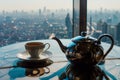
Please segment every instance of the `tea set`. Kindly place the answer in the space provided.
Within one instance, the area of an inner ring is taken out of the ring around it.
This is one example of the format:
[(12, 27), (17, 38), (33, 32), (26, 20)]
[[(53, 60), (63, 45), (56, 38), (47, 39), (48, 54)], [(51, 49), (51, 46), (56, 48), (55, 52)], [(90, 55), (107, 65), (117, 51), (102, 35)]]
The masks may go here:
[[(114, 41), (111, 35), (107, 34), (100, 35), (98, 38), (99, 39), (96, 39), (92, 37), (90, 37), (86, 35), (87, 33), (82, 31), (81, 36), (79, 36), (72, 38), (70, 44), (69, 42), (68, 46), (64, 46), (60, 40), (56, 37), (53, 34), (50, 38), (57, 41), (60, 47), (60, 48), (65, 55), (69, 62), (74, 65), (83, 65), (85, 64), (90, 65), (94, 65), (102, 63), (104, 63), (105, 58), (112, 49), (114, 44)], [(25, 47), (26, 51), (21, 53), (17, 54), (17, 57), (24, 60), (39, 60), (39, 61), (49, 58), (49, 56), (44, 56), (47, 54), (53, 54), (49, 51), (46, 51), (50, 48), (50, 44), (49, 43), (37, 42), (29, 42), (25, 44)], [(109, 48), (106, 52), (104, 52), (104, 48), (102, 47), (101, 42), (102, 38), (103, 38), (106, 37), (110, 39), (111, 40), (111, 44)], [(46, 50), (45, 48), (46, 46)]]
[[(88, 36), (86, 32), (82, 32), (80, 36), (77, 36), (71, 39), (71, 42), (66, 46), (64, 46), (60, 40), (54, 35), (51, 35), (50, 38), (56, 41), (59, 45), (61, 50), (65, 55), (69, 63), (74, 66), (80, 68), (82, 66), (93, 66), (99, 64), (104, 64), (106, 56), (107, 56), (112, 49), (114, 45), (114, 41), (111, 35), (107, 34), (103, 34), (98, 37), (98, 39), (96, 39), (92, 37)], [(18, 61), (16, 66), (6, 67), (2, 67), (1, 69), (16, 67), (20, 67), (28, 69), (38, 69), (47, 68), (49, 74), (50, 70), (47, 66), (52, 65), (50, 64), (54, 63), (50, 58), (50, 57), (52, 54), (53, 53), (49, 51), (49, 48), (52, 47), (49, 43), (37, 42), (28, 42), (24, 45), (25, 47), (25, 51), (17, 54), (17, 58), (21, 59)], [(103, 38), (107, 38), (111, 40), (110, 46), (106, 52), (104, 52), (104, 48), (102, 46), (102, 40)], [(38, 71), (39, 73), (39, 70)]]

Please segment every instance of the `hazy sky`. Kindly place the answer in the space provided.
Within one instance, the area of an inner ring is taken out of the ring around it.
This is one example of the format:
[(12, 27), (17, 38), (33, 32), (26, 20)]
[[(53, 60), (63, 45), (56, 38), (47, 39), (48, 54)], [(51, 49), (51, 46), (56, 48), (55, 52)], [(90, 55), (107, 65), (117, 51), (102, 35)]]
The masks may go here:
[[(6, 11), (11, 10), (36, 10), (40, 8), (43, 9), (43, 7), (48, 6), (46, 7), (50, 9), (54, 9), (58, 8), (56, 9), (62, 8), (66, 8), (64, 9), (71, 8), (72, 10), (72, 0), (0, 0), (0, 11), (3, 10), (8, 10)], [(120, 0), (88, 0), (88, 9), (100, 9), (100, 7), (104, 8), (113, 9), (120, 9)]]
[(48, 8), (53, 9), (58, 8), (56, 9), (62, 8), (66, 8), (64, 9), (68, 8), (72, 8), (72, 0), (0, 0), (0, 10), (22, 10), (20, 9), (27, 10), (36, 10), (40, 8), (42, 9), (44, 9), (42, 8), (46, 6)]
[(88, 9), (95, 9), (93, 10), (102, 8), (111, 9), (117, 9), (118, 10), (119, 9), (120, 11), (120, 0), (88, 0)]

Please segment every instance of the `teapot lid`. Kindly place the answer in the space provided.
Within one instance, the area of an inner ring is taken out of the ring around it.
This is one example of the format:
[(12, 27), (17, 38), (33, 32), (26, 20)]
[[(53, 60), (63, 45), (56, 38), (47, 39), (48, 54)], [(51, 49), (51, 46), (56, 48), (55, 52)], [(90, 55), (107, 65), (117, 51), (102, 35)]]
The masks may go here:
[(98, 39), (88, 36), (90, 37), (86, 36), (77, 36), (73, 38), (72, 37), (72, 41), (76, 43), (81, 42), (92, 42), (97, 40)]
[(88, 36), (86, 31), (82, 31), (84, 32), (81, 32), (81, 36), (79, 36), (75, 37), (71, 40), (76, 43), (81, 42), (92, 42), (98, 40), (92, 37)]

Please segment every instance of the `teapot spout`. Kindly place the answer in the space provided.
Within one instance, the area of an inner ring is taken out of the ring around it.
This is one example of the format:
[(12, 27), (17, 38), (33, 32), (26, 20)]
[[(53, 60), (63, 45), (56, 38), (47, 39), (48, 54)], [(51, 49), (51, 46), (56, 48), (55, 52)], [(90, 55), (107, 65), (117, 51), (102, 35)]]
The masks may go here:
[(50, 37), (52, 39), (56, 40), (60, 47), (61, 50), (63, 50), (61, 51), (65, 53), (67, 49), (67, 47), (63, 45), (61, 41), (56, 37), (55, 36), (53, 33)]

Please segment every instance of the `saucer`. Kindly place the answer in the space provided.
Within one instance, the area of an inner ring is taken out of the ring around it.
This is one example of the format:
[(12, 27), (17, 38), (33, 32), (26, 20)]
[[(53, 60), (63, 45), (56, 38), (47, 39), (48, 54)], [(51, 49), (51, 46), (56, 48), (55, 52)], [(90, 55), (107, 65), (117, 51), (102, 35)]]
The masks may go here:
[(53, 54), (49, 51), (46, 51), (39, 55), (39, 58), (31, 58), (29, 54), (29, 52), (28, 54), (25, 50), (24, 52), (18, 53), (17, 56), (19, 59), (26, 60), (43, 60), (48, 58)]

